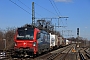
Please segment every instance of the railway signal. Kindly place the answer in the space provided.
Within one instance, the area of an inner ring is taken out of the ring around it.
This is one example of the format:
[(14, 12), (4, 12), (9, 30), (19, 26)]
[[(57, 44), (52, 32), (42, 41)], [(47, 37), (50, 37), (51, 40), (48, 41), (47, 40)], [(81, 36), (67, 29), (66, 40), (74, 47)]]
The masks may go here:
[(79, 28), (77, 28), (77, 37), (79, 37)]

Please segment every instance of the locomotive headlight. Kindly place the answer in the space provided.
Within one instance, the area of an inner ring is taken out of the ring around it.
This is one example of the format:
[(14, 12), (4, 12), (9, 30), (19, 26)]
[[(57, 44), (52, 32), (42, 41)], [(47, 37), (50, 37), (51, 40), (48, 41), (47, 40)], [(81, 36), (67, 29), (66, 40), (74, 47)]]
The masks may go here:
[(36, 46), (36, 42), (35, 43), (34, 41), (33, 46)]
[(24, 42), (23, 44), (25, 45), (27, 43)]
[(17, 43), (15, 43), (15, 46), (17, 46)]

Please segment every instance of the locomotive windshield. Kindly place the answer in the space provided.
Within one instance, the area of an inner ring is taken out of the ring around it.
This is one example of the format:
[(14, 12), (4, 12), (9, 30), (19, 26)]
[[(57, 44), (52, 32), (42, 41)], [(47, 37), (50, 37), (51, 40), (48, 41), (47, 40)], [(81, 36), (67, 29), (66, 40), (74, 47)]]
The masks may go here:
[(34, 29), (32, 28), (18, 28), (18, 32), (17, 37), (18, 40), (33, 40), (34, 36)]

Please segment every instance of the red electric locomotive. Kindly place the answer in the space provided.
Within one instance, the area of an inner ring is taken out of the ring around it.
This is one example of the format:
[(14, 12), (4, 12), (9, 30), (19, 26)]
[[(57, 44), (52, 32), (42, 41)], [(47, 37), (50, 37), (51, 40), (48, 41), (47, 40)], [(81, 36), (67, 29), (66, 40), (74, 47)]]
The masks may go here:
[(40, 29), (30, 26), (32, 25), (26, 25), (28, 26), (18, 28), (17, 30), (14, 38), (15, 44), (14, 50), (17, 55), (22, 56), (29, 56), (33, 55), (40, 54), (43, 52), (48, 51), (50, 48), (50, 38), (49, 33), (43, 30), (38, 30)]

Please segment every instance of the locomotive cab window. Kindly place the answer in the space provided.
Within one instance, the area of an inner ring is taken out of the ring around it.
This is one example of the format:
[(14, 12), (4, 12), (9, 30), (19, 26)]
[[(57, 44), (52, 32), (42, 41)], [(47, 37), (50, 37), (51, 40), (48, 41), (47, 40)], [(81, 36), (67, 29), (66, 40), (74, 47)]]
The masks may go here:
[(18, 32), (17, 37), (18, 40), (33, 40), (34, 34), (34, 29), (28, 28), (19, 28), (17, 32)]

